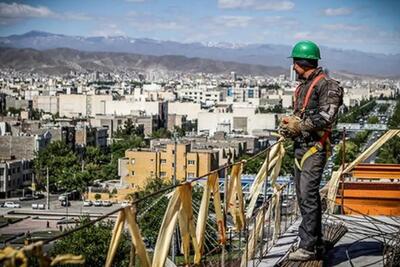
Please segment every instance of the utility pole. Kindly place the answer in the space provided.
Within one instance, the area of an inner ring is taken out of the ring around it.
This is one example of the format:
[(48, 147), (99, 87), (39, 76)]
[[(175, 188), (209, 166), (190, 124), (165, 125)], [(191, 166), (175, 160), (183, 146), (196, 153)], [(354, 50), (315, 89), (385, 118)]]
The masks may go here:
[[(175, 185), (177, 184), (176, 173), (177, 152), (178, 146), (176, 131), (176, 129), (173, 134), (174, 142), (174, 175), (172, 178), (172, 184)], [(177, 255), (176, 247), (177, 239), (176, 226), (174, 229), (174, 233), (172, 237), (172, 243), (171, 252), (172, 260), (175, 264), (176, 253)]]
[[(223, 206), (224, 218), (227, 218), (229, 204), (227, 203), (228, 183), (228, 176), (229, 174), (228, 167), (223, 170), (224, 176), (224, 193)], [(222, 250), (222, 257), (221, 266), (225, 266), (225, 259), (226, 249), (226, 245), (223, 245)], [(229, 152), (227, 161), (226, 166), (229, 166), (231, 163), (231, 159), (232, 157), (231, 152)], [(227, 229), (226, 219), (225, 221), (224, 219), (224, 229)], [(230, 231), (231, 234), (231, 228), (229, 231)], [(231, 238), (230, 241), (231, 243)]]
[(174, 169), (173, 184), (176, 185), (177, 181), (176, 175), (177, 167), (176, 169), (177, 157), (177, 141), (176, 130), (174, 133)]
[(46, 181), (47, 197), (47, 209), (50, 210), (50, 202), (49, 187), (49, 169), (47, 166), (46, 171)]
[[(139, 197), (137, 192), (132, 195), (132, 203), (131, 211), (132, 211), (135, 222), (137, 222), (137, 206), (136, 201)], [(135, 267), (136, 265), (136, 251), (135, 247), (132, 242), (131, 245), (130, 256), (129, 267)]]
[(340, 178), (341, 182), (341, 214), (343, 215), (345, 214), (344, 207), (344, 186), (345, 178), (343, 172), (345, 168), (346, 152), (346, 145), (345, 147), (346, 139), (346, 129), (344, 126), (343, 130), (342, 143), (342, 173)]
[[(177, 167), (176, 169), (177, 157), (177, 143), (176, 132), (175, 130), (173, 134), (174, 142), (174, 168), (173, 181), (173, 185), (176, 185), (177, 181), (176, 176)], [(172, 260), (175, 264), (176, 255), (177, 253), (176, 251), (177, 237), (176, 226), (174, 229), (172, 243), (171, 252)]]

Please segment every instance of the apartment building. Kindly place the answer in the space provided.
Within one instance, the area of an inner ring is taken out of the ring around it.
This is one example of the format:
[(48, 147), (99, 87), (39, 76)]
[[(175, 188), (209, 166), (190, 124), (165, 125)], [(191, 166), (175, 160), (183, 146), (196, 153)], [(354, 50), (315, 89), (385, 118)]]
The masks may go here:
[(78, 125), (80, 126), (76, 126), (75, 133), (75, 139), (76, 145), (83, 147), (88, 146), (95, 146), (100, 148), (101, 149), (106, 149), (107, 145), (107, 140), (108, 136), (107, 132), (107, 128), (101, 127), (93, 127), (86, 125)]
[(135, 190), (145, 187), (147, 180), (151, 178), (160, 178), (171, 181), (176, 173), (176, 177), (178, 181), (182, 181), (203, 175), (219, 167), (218, 160), (218, 151), (210, 150), (197, 150), (191, 149), (190, 143), (184, 144), (177, 144), (175, 149), (175, 144), (167, 144), (165, 149), (160, 150), (154, 149), (147, 149), (127, 150), (125, 153), (125, 158), (120, 161), (119, 172), (121, 175), (121, 183), (129, 186)]
[(23, 187), (23, 186), (28, 184), (32, 181), (33, 169), (33, 161), (24, 159), (9, 159), (5, 160), (0, 160), (0, 198), (10, 197), (13, 191)]
[(252, 135), (255, 132), (262, 130), (274, 130), (276, 127), (276, 120), (277, 122), (276, 114), (270, 113), (255, 113), (254, 109), (249, 113), (247, 109), (241, 108), (243, 109), (237, 109), (232, 112), (203, 112), (199, 113), (198, 126), (198, 134), (206, 134), (210, 136), (213, 136), (215, 132), (235, 133), (248, 134)]
[(41, 135), (34, 135), (32, 136), (24, 134), (23, 135), (15, 136), (7, 135), (9, 136), (0, 136), (0, 158), (6, 159), (10, 158), (23, 159), (32, 159), (35, 157), (35, 153), (39, 151), (45, 147), (50, 143), (51, 137), (50, 133), (46, 133)]
[(59, 96), (59, 110), (60, 116), (73, 117), (83, 117), (90, 116), (98, 114), (105, 114), (106, 110), (106, 102), (112, 101), (112, 95), (89, 95), (67, 94), (63, 94)]
[(38, 96), (34, 96), (33, 99), (33, 108), (39, 110), (50, 113), (55, 114), (59, 112), (59, 96), (51, 96), (42, 95)]
[(221, 102), (224, 100), (224, 96), (223, 91), (219, 90), (209, 90), (211, 89), (206, 90), (202, 88), (186, 88), (178, 91), (178, 97), (179, 99), (184, 100), (184, 99), (193, 101), (195, 103), (205, 103), (212, 102), (216, 104)]
[(89, 119), (92, 126), (107, 128), (108, 137), (113, 137), (113, 135), (119, 128), (123, 128), (125, 123), (129, 119), (131, 119), (134, 125), (137, 126), (143, 125), (144, 133), (147, 136), (151, 135), (153, 131), (159, 128), (160, 123), (158, 115), (141, 115), (137, 116), (133, 115), (126, 116), (106, 115), (98, 115), (93, 118)]

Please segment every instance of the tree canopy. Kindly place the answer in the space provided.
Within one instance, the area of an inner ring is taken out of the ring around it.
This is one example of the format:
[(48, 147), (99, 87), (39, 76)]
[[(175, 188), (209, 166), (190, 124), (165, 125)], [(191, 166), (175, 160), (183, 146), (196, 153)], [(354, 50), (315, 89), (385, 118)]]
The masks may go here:
[[(85, 259), (85, 266), (104, 266), (106, 259), (109, 244), (110, 244), (114, 222), (110, 221), (102, 221), (94, 225), (82, 229), (64, 237), (60, 240), (56, 241), (50, 251), (50, 255), (54, 256), (69, 253), (76, 255), (83, 255)], [(129, 266), (130, 241), (127, 233), (125, 231), (122, 236), (114, 258), (113, 266)], [(82, 225), (87, 223), (91, 220), (87, 217), (83, 217), (78, 224)]]

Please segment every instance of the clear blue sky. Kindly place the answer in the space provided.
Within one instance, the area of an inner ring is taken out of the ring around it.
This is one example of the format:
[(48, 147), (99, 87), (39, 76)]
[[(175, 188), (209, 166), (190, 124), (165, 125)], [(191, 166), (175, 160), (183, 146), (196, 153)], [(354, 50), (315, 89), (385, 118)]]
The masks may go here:
[(136, 0), (45, 0), (19, 1), (0, 1), (0, 36), (23, 33), (33, 30), (37, 30), (70, 35), (91, 36), (110, 36), (121, 35), (139, 38), (143, 37), (184, 42), (212, 42), (292, 44), (299, 39), (311, 39), (322, 45), (344, 49), (354, 49), (364, 51), (384, 53), (400, 53), (400, 1), (376, 0), (327, 0), (321, 1), (299, 0)]

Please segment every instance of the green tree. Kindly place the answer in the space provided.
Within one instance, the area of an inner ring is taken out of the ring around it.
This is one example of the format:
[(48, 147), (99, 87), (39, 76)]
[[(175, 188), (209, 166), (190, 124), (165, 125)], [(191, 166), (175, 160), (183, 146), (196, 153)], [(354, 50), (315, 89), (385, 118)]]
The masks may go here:
[(195, 131), (196, 133), (197, 129), (197, 120), (188, 120), (183, 123), (182, 127), (185, 132), (190, 132)]
[(370, 116), (367, 121), (369, 124), (378, 124), (379, 122), (379, 118), (376, 116)]
[[(113, 221), (108, 221), (106, 222), (100, 222), (94, 225), (82, 229), (64, 237), (60, 240), (56, 241), (50, 251), (50, 255), (54, 256), (69, 253), (76, 255), (82, 255), (85, 259), (85, 266), (104, 266), (105, 264), (108, 248), (111, 240), (113, 225)], [(113, 266), (129, 266), (130, 242), (128, 238), (128, 234), (124, 232), (122, 236), (114, 258)], [(81, 219), (79, 224), (82, 225), (89, 222), (91, 219), (86, 217)]]
[(117, 138), (126, 138), (132, 136), (137, 136), (144, 137), (144, 129), (143, 125), (135, 125), (130, 117), (124, 122), (124, 126), (118, 128), (116, 133), (115, 136)]
[(31, 114), (31, 119), (34, 120), (40, 120), (43, 114), (43, 111), (41, 110), (36, 109), (32, 109)]
[(351, 140), (359, 147), (360, 147), (367, 141), (369, 134), (369, 132), (367, 131), (360, 131), (362, 132), (358, 132), (354, 138)]
[(382, 146), (378, 151), (376, 162), (379, 163), (396, 164), (400, 164), (400, 139), (397, 135), (396, 137), (394, 137)]
[[(142, 235), (146, 240), (151, 247), (154, 247), (156, 242), (159, 230), (161, 226), (162, 219), (166, 210), (168, 203), (168, 199), (164, 193), (147, 198), (146, 201), (142, 201), (138, 203), (138, 222), (140, 226)], [(138, 197), (141, 198), (148, 195), (158, 191), (163, 188), (171, 184), (160, 178), (149, 178), (144, 190), (138, 192)]]
[(383, 114), (384, 112), (385, 114), (388, 109), (390, 105), (388, 104), (381, 104), (379, 107), (378, 112)]
[(172, 134), (171, 132), (164, 128), (161, 128), (155, 131), (151, 134), (151, 137), (155, 139), (164, 138), (171, 138)]
[[(345, 145), (346, 149), (345, 150), (345, 163), (349, 163), (353, 161), (357, 156), (359, 152), (359, 146), (352, 141), (347, 141), (346, 139)], [(342, 158), (343, 144), (338, 144), (339, 147), (337, 155), (334, 161), (335, 167), (335, 169), (338, 169), (339, 165), (340, 167), (342, 163)]]
[(389, 128), (394, 129), (396, 129), (400, 127), (400, 99), (399, 99), (396, 104), (393, 115), (390, 119), (388, 124)]
[(55, 142), (51, 143), (44, 149), (37, 153), (34, 162), (34, 167), (40, 184), (44, 185), (45, 178), (44, 174), (44, 170), (48, 167), (49, 173), (50, 189), (65, 189), (69, 190), (78, 189), (79, 185), (77, 185), (74, 175), (79, 169), (78, 158), (71, 148), (60, 140)]
[(365, 100), (367, 101), (361, 101), (360, 105), (358, 106), (353, 107), (350, 111), (345, 113), (344, 115), (339, 117), (338, 121), (342, 123), (356, 123), (360, 117), (366, 116), (373, 110), (376, 105), (376, 104), (375, 100), (369, 101)]
[(180, 138), (185, 136), (186, 134), (186, 133), (185, 129), (178, 126), (174, 126), (174, 130), (177, 134), (177, 138), (178, 137)]
[(8, 110), (9, 113), (14, 116), (20, 116), (22, 109), (17, 109), (13, 107), (9, 107)]
[(247, 155), (243, 155), (245, 156), (241, 157), (241, 160), (245, 160), (247, 161), (245, 165), (244, 164), (243, 173), (246, 174), (257, 174), (262, 165), (265, 160), (266, 156), (266, 153), (264, 153), (253, 159), (249, 160), (249, 158), (252, 156)]

